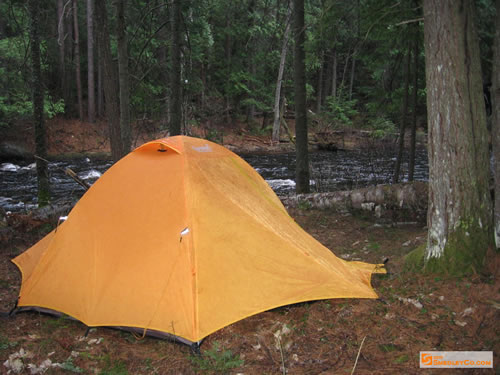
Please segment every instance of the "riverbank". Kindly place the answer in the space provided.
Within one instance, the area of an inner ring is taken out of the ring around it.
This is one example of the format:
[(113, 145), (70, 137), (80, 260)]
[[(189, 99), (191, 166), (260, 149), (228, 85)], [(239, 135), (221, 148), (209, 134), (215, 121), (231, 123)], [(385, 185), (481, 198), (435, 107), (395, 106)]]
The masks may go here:
[[(109, 158), (110, 152), (107, 123), (101, 120), (95, 123), (87, 123), (76, 120), (68, 120), (61, 117), (46, 121), (48, 148), (48, 152), (50, 160), (86, 155)], [(280, 143), (272, 142), (270, 133), (262, 131), (256, 128), (248, 128), (247, 124), (235, 123), (232, 127), (228, 125), (210, 128), (206, 126), (190, 127), (189, 135), (208, 139), (221, 144), (237, 153), (274, 153), (291, 152), (295, 150), (295, 145), (285, 133), (282, 137)], [(354, 150), (385, 147), (394, 148), (397, 134), (387, 134), (382, 137), (375, 132), (359, 129), (354, 129), (328, 130), (311, 127), (309, 133), (309, 142), (311, 151), (320, 150), (334, 151), (339, 149)], [(35, 150), (34, 137), (34, 126), (26, 121), (2, 130), (2, 140), (0, 144), (0, 161), (10, 161), (18, 159), (32, 159)], [(137, 147), (145, 142), (167, 136), (168, 132), (161, 129), (159, 125), (151, 121), (137, 121), (133, 127), (133, 148)], [(417, 145), (425, 148), (426, 136), (420, 131), (417, 136)], [(294, 128), (293, 121), (289, 121), (292, 132)]]

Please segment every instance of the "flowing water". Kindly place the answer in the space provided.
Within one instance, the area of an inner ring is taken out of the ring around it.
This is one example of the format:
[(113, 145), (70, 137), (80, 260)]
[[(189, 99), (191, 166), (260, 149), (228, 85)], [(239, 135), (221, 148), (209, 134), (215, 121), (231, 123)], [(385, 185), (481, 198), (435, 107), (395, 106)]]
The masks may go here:
[[(375, 150), (324, 152), (315, 152), (310, 154), (311, 178), (311, 191), (319, 192), (351, 189), (391, 182), (395, 159), (394, 154), (383, 149)], [(35, 164), (22, 164), (2, 163), (0, 167), (0, 207), (7, 211), (17, 212), (31, 209), (36, 207), (37, 184)], [(79, 177), (90, 184), (94, 182), (113, 164), (109, 161), (84, 157), (66, 162), (54, 162), (49, 164), (49, 168), (51, 187), (51, 193), (54, 200), (62, 199), (67, 201), (73, 199), (78, 199), (84, 192), (83, 188), (64, 173), (65, 168), (70, 168), (77, 173)], [(241, 156), (255, 168), (270, 185), (278, 195), (286, 195), (295, 191), (295, 153), (284, 153), (282, 154), (246, 154)], [(428, 180), (427, 154), (425, 149), (419, 149), (416, 156), (415, 175), (415, 180)], [(404, 182), (407, 177), (407, 161), (403, 162), (401, 169)]]

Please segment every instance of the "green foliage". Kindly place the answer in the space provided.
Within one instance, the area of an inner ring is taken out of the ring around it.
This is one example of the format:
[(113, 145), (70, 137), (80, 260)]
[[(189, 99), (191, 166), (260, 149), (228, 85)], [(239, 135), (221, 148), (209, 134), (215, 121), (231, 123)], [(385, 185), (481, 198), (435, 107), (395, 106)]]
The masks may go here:
[(370, 129), (374, 130), (373, 137), (378, 138), (382, 138), (390, 134), (394, 134), (396, 131), (396, 126), (391, 120), (386, 118), (382, 116), (383, 117), (379, 117), (372, 119), (369, 123)]
[(73, 359), (71, 356), (61, 364), (61, 368), (67, 371), (69, 371), (75, 373), (83, 373), (84, 371), (83, 369), (77, 366), (73, 363)]
[(105, 355), (104, 358), (105, 365), (104, 367), (99, 374), (102, 375), (127, 375), (128, 371), (125, 363), (119, 360), (112, 360), (109, 355)]
[(346, 95), (342, 94), (335, 97), (331, 96), (327, 97), (326, 101), (327, 105), (327, 114), (333, 123), (334, 127), (348, 127), (352, 126), (353, 122), (353, 117), (359, 113), (355, 107), (357, 103), (356, 99), (349, 100)]
[(0, 351), (6, 350), (16, 346), (19, 343), (15, 341), (8, 341), (10, 340), (6, 337), (0, 334)]
[(189, 358), (198, 371), (210, 374), (226, 374), (232, 369), (240, 367), (245, 363), (239, 356), (234, 354), (229, 350), (221, 349), (218, 342), (215, 341), (211, 349), (205, 350), (201, 356), (192, 356)]

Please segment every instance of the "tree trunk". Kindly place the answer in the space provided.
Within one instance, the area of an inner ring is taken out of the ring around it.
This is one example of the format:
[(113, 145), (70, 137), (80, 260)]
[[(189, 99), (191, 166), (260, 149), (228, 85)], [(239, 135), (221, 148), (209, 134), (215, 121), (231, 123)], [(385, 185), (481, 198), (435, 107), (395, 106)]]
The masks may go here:
[(279, 142), (280, 138), (280, 106), (281, 90), (286, 59), (288, 48), (288, 42), (290, 31), (292, 10), (292, 6), (290, 5), (287, 15), (286, 22), (286, 27), (284, 32), (283, 41), (281, 52), (280, 62), (277, 81), (276, 86), (274, 106), (274, 114), (272, 134), (272, 142)]
[(117, 98), (118, 96), (118, 91), (115, 67), (112, 58), (109, 33), (107, 12), (106, 7), (106, 2), (101, 0), (96, 0), (95, 5), (97, 31), (99, 42), (99, 56), (102, 62), (103, 88), (106, 103), (105, 105), (107, 121), (108, 121), (110, 142), (112, 157), (115, 162), (124, 156), (122, 145), (120, 123), (119, 107)]
[[(101, 43), (98, 38), (96, 38), (98, 59), (97, 57), (98, 64), (97, 79), (97, 114), (101, 119), (104, 115), (104, 100), (103, 77), (103, 65), (101, 57), (102, 57), (100, 50)], [(90, 1), (96, 1), (92, 0)]]
[(76, 78), (76, 83), (78, 103), (79, 115), (80, 122), (84, 120), (83, 112), (82, 87), (81, 79), (80, 60), (80, 54), (79, 47), (80, 49), (79, 34), (78, 11), (77, 0), (73, 0), (73, 13), (74, 35), (74, 58)]
[(97, 116), (101, 119), (104, 115), (104, 101), (103, 78), (103, 65), (101, 60), (100, 47), (100, 43), (98, 38), (96, 38), (98, 59), (97, 57), (98, 64), (97, 67), (98, 67), (97, 74)]
[(494, 246), (493, 226), (489, 185), (489, 174), (488, 139), (482, 89), (478, 39), (474, 27), (474, 8), (472, 0), (424, 0), (424, 24), (429, 138), (429, 183), (428, 238), (425, 259), (426, 270), (451, 274), (461, 274), (480, 271), (484, 263), (487, 249)]
[(495, 180), (494, 184), (495, 200), (494, 212), (495, 230), (495, 235), (496, 247), (500, 249), (500, 64), (498, 63), (500, 60), (500, 0), (496, 0), (496, 31), (494, 39), (494, 55), (493, 62), (496, 61), (498, 62), (493, 64), (492, 83), (492, 131), (493, 154), (494, 164), (494, 172)]
[(64, 5), (63, 0), (57, 0), (57, 23), (59, 54), (59, 62), (60, 82), (61, 98), (66, 99), (64, 95), (65, 93), (65, 42), (64, 19)]
[(406, 62), (404, 66), (404, 70), (403, 74), (404, 78), (404, 92), (402, 112), (401, 115), (400, 132), (398, 140), (398, 151), (395, 166), (394, 174), (393, 179), (393, 183), (398, 183), (399, 181), (400, 169), (402, 161), (404, 150), (404, 140), (405, 136), (406, 122), (408, 110), (409, 88), (410, 63), (411, 59), (411, 51), (410, 46), (407, 51)]
[(417, 118), (418, 96), (418, 64), (419, 60), (418, 56), (419, 52), (419, 27), (417, 23), (414, 26), (413, 55), (414, 61), (413, 80), (412, 103), (413, 110), (412, 113), (411, 134), (410, 139), (409, 162), (408, 171), (408, 181), (413, 181), (414, 179), (415, 160), (416, 150), (416, 126)]
[(170, 126), (170, 136), (181, 134), (182, 115), (181, 80), (181, 62), (180, 25), (181, 16), (180, 0), (172, 0), (171, 19), (172, 36), (171, 51), (171, 91)]
[(320, 54), (320, 66), (318, 76), (317, 88), (316, 107), (316, 112), (318, 115), (321, 111), (321, 107), (323, 99), (322, 97), (323, 95), (323, 88), (324, 60), (324, 51), (322, 50)]
[(337, 52), (335, 48), (333, 50), (332, 76), (331, 96), (335, 98), (337, 95), (337, 63), (338, 65), (337, 56)]
[(356, 56), (357, 55), (353, 54), (352, 59), (351, 72), (350, 76), (349, 91), (349, 100), (352, 100), (353, 87), (354, 83), (355, 72), (356, 60)]
[(309, 193), (309, 172), (308, 149), (307, 109), (306, 102), (305, 56), (304, 45), (305, 36), (304, 13), (304, 0), (293, 0), (294, 6), (294, 33), (295, 43), (294, 66), (295, 110), (296, 148), (296, 193)]
[[(44, 121), (44, 95), (41, 68), (39, 18), (40, 11), (39, 6), (39, 1), (35, 0), (29, 0), (28, 6), (30, 21), (31, 54), (32, 72), (32, 85), (33, 107), (33, 113), (35, 125), (35, 142), (36, 154), (46, 160), (47, 148), (46, 132)], [(40, 159), (36, 159), (36, 165), (38, 189), (38, 203), (39, 207), (47, 205), (50, 198), (50, 192), (47, 161)]]
[(130, 113), (130, 93), (128, 61), (128, 53), (125, 14), (125, 0), (116, 0), (115, 2), (117, 23), (117, 41), (119, 80), (120, 126), (122, 145), (122, 151), (124, 155), (131, 151), (132, 135), (131, 136)]
[(88, 72), (88, 122), (93, 123), (95, 122), (96, 112), (95, 93), (94, 60), (94, 47), (93, 14), (93, 0), (87, 0), (87, 50)]

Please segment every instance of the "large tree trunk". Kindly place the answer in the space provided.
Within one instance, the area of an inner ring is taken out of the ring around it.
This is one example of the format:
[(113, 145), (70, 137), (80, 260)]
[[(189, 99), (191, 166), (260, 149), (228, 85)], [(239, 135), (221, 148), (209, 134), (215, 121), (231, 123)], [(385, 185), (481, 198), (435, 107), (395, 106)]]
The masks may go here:
[(76, 78), (77, 97), (78, 101), (79, 117), (80, 121), (83, 121), (83, 111), (82, 88), (81, 78), (80, 59), (80, 54), (79, 47), (80, 49), (79, 34), (78, 11), (77, 0), (73, 0), (73, 13), (74, 35), (74, 59)]
[(500, 64), (498, 63), (500, 61), (500, 0), (496, 0), (496, 31), (494, 39), (494, 55), (493, 62), (497, 61), (497, 63), (493, 63), (492, 84), (492, 131), (493, 154), (494, 164), (494, 172), (495, 180), (494, 184), (495, 198), (494, 218), (495, 222), (495, 235), (496, 247), (500, 249)]
[(96, 113), (95, 90), (94, 63), (94, 48), (93, 5), (93, 0), (87, 0), (87, 50), (88, 72), (88, 122), (93, 123), (95, 122)]
[(48, 170), (47, 162), (45, 161), (47, 152), (47, 144), (44, 120), (44, 96), (41, 69), (40, 44), (39, 17), (40, 12), (39, 5), (39, 1), (35, 0), (29, 0), (28, 6), (30, 21), (31, 54), (32, 72), (32, 83), (33, 111), (35, 126), (35, 143), (36, 153), (40, 158), (36, 158), (36, 165), (38, 188), (38, 205), (41, 207), (48, 204), (50, 197)]
[(109, 33), (107, 12), (106, 7), (106, 2), (102, 0), (96, 0), (95, 5), (97, 30), (99, 42), (99, 56), (102, 62), (103, 84), (105, 102), (106, 115), (108, 123), (112, 158), (116, 162), (124, 155), (122, 145), (120, 123), (119, 107), (117, 98), (118, 92), (115, 67), (112, 58)]
[(395, 183), (399, 183), (399, 178), (401, 166), (404, 150), (404, 142), (405, 136), (406, 122), (408, 110), (409, 88), (410, 63), (411, 59), (411, 48), (409, 47), (407, 51), (406, 62), (403, 69), (404, 83), (403, 103), (401, 115), (400, 132), (398, 140), (398, 151), (396, 159), (393, 181)]
[(286, 59), (288, 48), (288, 43), (290, 31), (292, 10), (292, 5), (290, 5), (287, 16), (286, 21), (286, 26), (283, 38), (283, 42), (281, 52), (280, 62), (278, 74), (275, 94), (274, 109), (274, 114), (272, 134), (272, 142), (279, 142), (280, 136), (280, 106), (281, 90)]
[(295, 111), (296, 149), (296, 193), (305, 193), (309, 192), (309, 172), (308, 149), (308, 137), (307, 118), (306, 95), (305, 60), (304, 42), (305, 38), (304, 11), (304, 0), (294, 0), (294, 32), (295, 44), (294, 65)]
[(128, 53), (126, 29), (125, 14), (125, 0), (116, 0), (115, 2), (117, 22), (117, 32), (119, 81), (120, 125), (122, 144), (122, 149), (124, 154), (130, 153), (131, 149), (132, 137), (131, 133), (130, 116), (130, 93), (128, 61)]
[(181, 70), (181, 53), (180, 30), (181, 13), (180, 5), (181, 7), (180, 0), (172, 0), (171, 19), (172, 36), (171, 51), (171, 91), (170, 126), (169, 125), (170, 135), (177, 135), (181, 134), (182, 114)]
[(428, 239), (424, 265), (428, 270), (453, 274), (461, 274), (480, 271), (484, 263), (487, 249), (494, 246), (493, 226), (489, 188), (489, 172), (488, 141), (482, 87), (478, 40), (474, 28), (474, 8), (472, 0), (424, 0), (426, 73), (429, 138), (429, 175)]
[(408, 181), (413, 181), (414, 179), (415, 162), (416, 148), (416, 129), (417, 117), (418, 95), (418, 64), (419, 60), (418, 56), (419, 52), (419, 27), (417, 23), (414, 26), (413, 55), (414, 60), (413, 79), (412, 104), (413, 109), (412, 114), (411, 130), (410, 141), (409, 158), (408, 175)]

